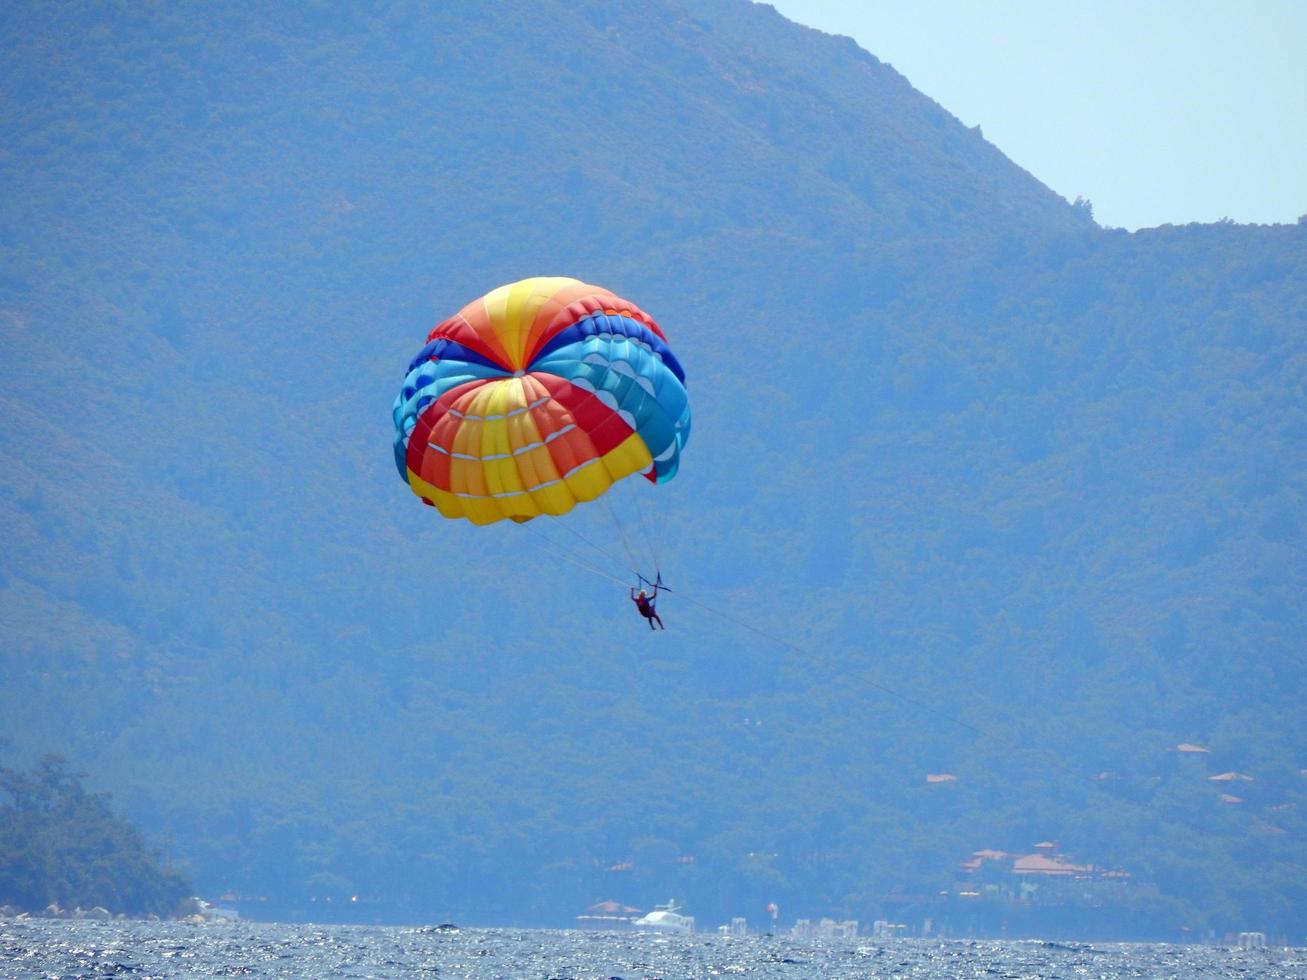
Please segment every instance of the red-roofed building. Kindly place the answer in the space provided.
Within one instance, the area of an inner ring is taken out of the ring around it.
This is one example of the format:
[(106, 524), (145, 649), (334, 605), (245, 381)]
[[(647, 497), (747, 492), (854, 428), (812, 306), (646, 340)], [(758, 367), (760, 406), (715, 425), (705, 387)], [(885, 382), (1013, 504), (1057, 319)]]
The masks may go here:
[(974, 852), (971, 858), (960, 865), (961, 869), (968, 872), (978, 871), (985, 861), (1001, 861), (1010, 856), (1006, 852), (986, 849)]
[(1016, 854), (990, 849), (975, 851), (969, 860), (962, 862), (950, 894), (961, 900), (989, 907), (985, 915), (998, 916), (1007, 908), (1019, 915), (1027, 915), (1034, 907), (1063, 910), (1056, 914), (1067, 914), (1073, 909), (1122, 912), (1133, 884), (1130, 872), (1072, 860), (1070, 856), (1059, 853), (1059, 843), (1042, 840), (1031, 853)]
[(1065, 861), (1059, 857), (1050, 857), (1044, 854), (1033, 854), (1015, 858), (1012, 867), (1012, 874), (1035, 874), (1069, 876), (1092, 876), (1096, 870), (1092, 865), (1078, 865)]
[(973, 852), (971, 859), (961, 864), (960, 869), (968, 875), (981, 871), (990, 862), (1006, 864), (1004, 871), (1008, 874), (1031, 878), (1043, 876), (1084, 880), (1092, 880), (1106, 878), (1129, 878), (1131, 873), (1120, 870), (1113, 870), (1090, 864), (1076, 864), (1066, 856), (1057, 853), (1057, 842), (1043, 841), (1036, 845), (1036, 852), (1024, 855), (1013, 855), (998, 850), (984, 850)]

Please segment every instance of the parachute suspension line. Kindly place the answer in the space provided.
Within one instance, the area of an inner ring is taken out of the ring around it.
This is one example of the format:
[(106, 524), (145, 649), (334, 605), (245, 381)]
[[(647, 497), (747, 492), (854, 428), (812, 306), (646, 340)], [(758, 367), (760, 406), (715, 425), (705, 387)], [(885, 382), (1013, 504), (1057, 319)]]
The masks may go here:
[[(1050, 770), (1064, 777), (1068, 788), (1073, 787), (1117, 804), (1122, 803), (1121, 799), (1108, 793), (1103, 783), (1093, 782), (1087, 786), (1085, 774), (1045, 747), (1026, 744), (1018, 739), (990, 728), (971, 724), (949, 713), (887, 686), (865, 678), (868, 685), (900, 701), (976, 734), (980, 738), (999, 747), (1024, 751), (1043, 760)], [(814, 657), (812, 651), (741, 619), (682, 593), (682, 598), (712, 615), (739, 626), (806, 657)], [(1167, 815), (1162, 812), (1165, 801), (1159, 793), (1146, 800), (1131, 804), (1146, 812), (1158, 812), (1164, 819)]]
[(546, 515), (551, 517), (553, 524), (566, 530), (585, 544), (596, 551), (608, 561), (619, 567), (625, 567), (621, 557), (614, 552), (603, 547), (581, 533), (569, 523), (558, 517), (551, 515)]
[[(868, 685), (895, 699), (971, 732), (987, 742), (1002, 748), (1024, 751), (1043, 760), (1049, 769), (1065, 777), (1067, 786), (1084, 790), (1086, 781), (1084, 772), (1075, 769), (1066, 761), (1045, 747), (1026, 744), (1016, 738), (987, 727), (973, 725), (949, 713), (880, 683), (864, 678)], [(683, 599), (713, 615), (742, 627), (781, 646), (807, 657), (814, 657), (813, 652), (768, 631), (681, 593)], [(1159, 794), (1145, 801), (1133, 803), (1145, 811), (1161, 811), (1164, 801)], [(1088, 792), (1120, 803), (1120, 799), (1107, 793), (1102, 784), (1096, 782), (1089, 785)]]
[(634, 574), (639, 575), (639, 564), (631, 548), (623, 526), (613, 506), (608, 493), (599, 498), (604, 505), (613, 523), (620, 541), (628, 563), (627, 567)]
[[(1085, 774), (1074, 769), (1064, 760), (1045, 748), (1026, 745), (1014, 738), (989, 728), (971, 724), (949, 713), (887, 686), (863, 677), (868, 685), (893, 698), (973, 733), (982, 739), (1000, 747), (1026, 751), (1043, 759), (1050, 769), (1059, 773), (1066, 778), (1068, 786), (1084, 787)], [(806, 657), (814, 657), (812, 651), (681, 592), (683, 599), (711, 614), (741, 627)], [(1160, 805), (1158, 797), (1154, 797), (1138, 805), (1147, 810), (1157, 809)], [(1093, 784), (1089, 792), (1104, 792), (1098, 784)]]
[[(983, 737), (1002, 742), (1009, 740), (964, 721), (948, 713), (892, 688), (867, 678), (862, 678), (869, 686), (889, 696), (934, 716), (948, 721)], [(814, 656), (813, 652), (747, 621), (715, 608), (683, 592), (679, 594), (681, 598), (713, 615), (730, 622), (770, 640), (778, 645), (810, 658)]]
[(652, 531), (650, 522), (646, 517), (646, 511), (640, 499), (642, 491), (639, 487), (632, 487), (632, 493), (636, 512), (643, 532), (644, 540), (653, 561), (653, 569), (656, 575), (660, 573), (661, 561), (658, 546), (658, 538)]
[(573, 552), (550, 539), (542, 530), (532, 526), (531, 520), (522, 524), (544, 542), (548, 550), (556, 556), (573, 564), (599, 577), (603, 578), (624, 588), (628, 587), (629, 583), (614, 576), (585, 559), (578, 556)]

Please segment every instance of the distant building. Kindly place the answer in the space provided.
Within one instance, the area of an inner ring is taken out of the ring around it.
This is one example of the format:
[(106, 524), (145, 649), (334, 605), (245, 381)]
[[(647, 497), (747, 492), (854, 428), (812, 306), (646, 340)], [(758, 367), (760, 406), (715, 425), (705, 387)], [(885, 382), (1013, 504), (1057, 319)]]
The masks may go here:
[(612, 928), (628, 924), (641, 914), (641, 909), (612, 900), (606, 900), (591, 904), (584, 913), (575, 917), (579, 926), (595, 928)]
[(798, 919), (791, 931), (791, 935), (795, 938), (808, 939), (843, 939), (856, 938), (858, 934), (859, 924), (857, 920), (846, 920), (838, 921), (828, 918), (824, 918), (814, 925), (809, 919)]
[(1050, 857), (1044, 854), (1038, 853), (1018, 857), (1012, 862), (1011, 873), (1019, 875), (1045, 875), (1083, 877), (1094, 876), (1096, 869), (1091, 865), (1083, 865), (1072, 863), (1060, 857)]
[(1079, 883), (1108, 882), (1120, 883), (1131, 877), (1128, 871), (1073, 861), (1069, 856), (1058, 852), (1058, 843), (1044, 840), (1036, 845), (1032, 853), (1015, 855), (1003, 851), (988, 849), (976, 851), (958, 867), (961, 877), (956, 895), (970, 898), (990, 896), (1011, 899), (1029, 900), (1043, 885), (1063, 881)]
[(744, 937), (748, 935), (748, 930), (746, 918), (737, 916), (732, 918), (729, 925), (723, 925), (718, 927), (719, 934), (731, 937)]

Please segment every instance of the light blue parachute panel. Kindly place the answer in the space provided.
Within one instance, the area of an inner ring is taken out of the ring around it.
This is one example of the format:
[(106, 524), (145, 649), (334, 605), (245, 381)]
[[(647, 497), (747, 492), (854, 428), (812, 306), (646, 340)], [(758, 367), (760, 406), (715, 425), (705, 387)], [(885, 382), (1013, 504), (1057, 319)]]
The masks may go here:
[(629, 317), (598, 314), (585, 318), (556, 341), (530, 363), (530, 371), (551, 373), (595, 394), (637, 432), (654, 460), (650, 478), (660, 483), (672, 479), (679, 466), (679, 455), (689, 437), (690, 417), (688, 398), (678, 364), (660, 338)]
[(461, 345), (443, 338), (427, 344), (412, 361), (402, 387), (393, 404), (392, 417), (395, 427), (393, 446), (396, 465), (402, 477), (408, 481), (406, 458), (408, 438), (423, 409), (449, 391), (468, 382), (510, 376), (510, 372)]

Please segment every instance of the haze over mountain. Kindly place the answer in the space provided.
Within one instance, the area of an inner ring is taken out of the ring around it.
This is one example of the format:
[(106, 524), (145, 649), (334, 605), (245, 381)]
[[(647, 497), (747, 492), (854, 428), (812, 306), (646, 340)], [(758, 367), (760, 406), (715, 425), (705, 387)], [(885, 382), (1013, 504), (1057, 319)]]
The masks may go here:
[[(1307, 227), (1214, 225), (1106, 232), (855, 44), (790, 24), (769, 7), (740, 2), (549, 2), (363, 10), (340, 4), (295, 10), (12, 4), (0, 13), (4, 151), (0, 152), (0, 413), (0, 728), (25, 755), (63, 751), (158, 836), (204, 890), (240, 894), (249, 914), (563, 924), (601, 897), (647, 908), (675, 893), (706, 924), (776, 902), (793, 915), (920, 918), (983, 928), (1008, 915), (1143, 936), (1239, 927), (1298, 929), (1304, 912), (1303, 513)], [(696, 424), (679, 477), (661, 490), (667, 633), (650, 636), (617, 586), (565, 560), (557, 528), (463, 526), (416, 504), (391, 463), (389, 404), (430, 325), (497, 284), (533, 274), (569, 274), (627, 295), (659, 319), (687, 371)], [(1131, 873), (1093, 912), (1065, 896), (1020, 910), (957, 899), (957, 865), (981, 847), (1020, 852), (1048, 839), (1085, 861)]]

